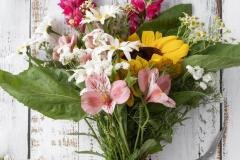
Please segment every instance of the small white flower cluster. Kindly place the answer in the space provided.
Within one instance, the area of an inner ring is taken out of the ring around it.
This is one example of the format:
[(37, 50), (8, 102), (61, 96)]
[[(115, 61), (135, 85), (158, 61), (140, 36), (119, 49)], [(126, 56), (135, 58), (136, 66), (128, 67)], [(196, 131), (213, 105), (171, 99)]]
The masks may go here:
[(124, 62), (116, 63), (115, 66), (116, 71), (117, 70), (122, 69), (127, 70), (130, 66), (130, 64), (126, 62), (122, 61)]
[(180, 17), (179, 20), (181, 21), (181, 25), (179, 29), (179, 32), (183, 29), (187, 28), (189, 33), (187, 34), (184, 33), (183, 35), (183, 39), (184, 39), (189, 43), (197, 43), (195, 42), (200, 41), (206, 39), (207, 34), (204, 28), (204, 23), (200, 22), (198, 17), (192, 16), (187, 15), (189, 14), (184, 13), (185, 16), (184, 17)]
[(90, 7), (89, 10), (86, 11), (86, 15), (85, 16), (81, 22), (83, 24), (94, 22), (99, 22), (103, 25), (107, 19), (112, 18), (116, 18), (117, 15), (121, 15), (123, 14), (123, 10), (118, 6), (114, 5), (103, 5), (105, 6), (100, 6), (100, 7), (95, 9)]
[(187, 64), (186, 68), (188, 72), (192, 75), (195, 80), (200, 81), (197, 84), (204, 90), (206, 90), (209, 85), (211, 85), (211, 84), (213, 81), (213, 77), (211, 73), (208, 73), (204, 74), (204, 69), (199, 66), (193, 66), (195, 67), (188, 65)]
[[(230, 32), (230, 30), (226, 28), (226, 27), (222, 20), (218, 17), (215, 18), (213, 24), (209, 30), (209, 32), (207, 32), (205, 26), (204, 28), (204, 23), (200, 22), (198, 18), (194, 16), (189, 16), (188, 14), (184, 13), (184, 17), (180, 17), (179, 20), (181, 21), (181, 25), (179, 28), (178, 35), (181, 34), (182, 34), (182, 38), (191, 45), (192, 45), (198, 42), (199, 41), (208, 41), (213, 43), (218, 42), (222, 42), (226, 40), (221, 37), (223, 37), (222, 34), (226, 34)], [(187, 31), (186, 29), (187, 27)]]

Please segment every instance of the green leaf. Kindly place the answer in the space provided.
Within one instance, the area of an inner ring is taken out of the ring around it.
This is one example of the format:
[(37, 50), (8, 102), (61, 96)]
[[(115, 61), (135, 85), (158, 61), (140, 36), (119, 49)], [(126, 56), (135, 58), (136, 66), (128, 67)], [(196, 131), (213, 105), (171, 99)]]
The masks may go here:
[(142, 155), (147, 155), (155, 153), (162, 150), (162, 148), (159, 142), (158, 142), (154, 139), (150, 139), (146, 140), (140, 149), (140, 154), (142, 158)]
[(180, 25), (180, 23), (179, 18), (184, 16), (183, 12), (184, 12), (190, 15), (192, 14), (192, 5), (190, 4), (179, 4), (181, 5), (177, 5), (169, 9), (162, 13), (159, 17), (152, 21), (143, 23), (139, 28), (137, 32), (139, 34), (137, 35), (142, 35), (143, 30), (144, 31), (151, 30), (155, 32), (156, 31), (158, 31), (164, 34), (164, 35), (175, 34), (177, 33), (178, 28)]
[(210, 47), (201, 52), (196, 55), (190, 56), (185, 59), (184, 60), (184, 66), (189, 65), (195, 66), (198, 65), (208, 71), (214, 71), (212, 72), (218, 71), (218, 70), (232, 67), (240, 65), (240, 45), (238, 44), (227, 44), (217, 43), (217, 44)]
[(29, 107), (51, 118), (56, 119), (66, 119), (73, 120), (77, 121), (85, 117), (85, 113), (81, 108), (79, 92), (75, 89), (74, 85), (70, 84), (68, 81), (68, 74), (66, 71), (58, 69), (49, 69), (41, 68), (34, 66), (29, 69), (23, 72), (18, 75), (14, 75), (10, 73), (0, 70), (0, 86), (6, 91), (20, 102)]
[(178, 106), (181, 105), (187, 105), (191, 104), (192, 101), (197, 99), (202, 98), (206, 96), (208, 96), (204, 94), (204, 93), (196, 91), (180, 91), (182, 92), (177, 92), (173, 94), (173, 98)]

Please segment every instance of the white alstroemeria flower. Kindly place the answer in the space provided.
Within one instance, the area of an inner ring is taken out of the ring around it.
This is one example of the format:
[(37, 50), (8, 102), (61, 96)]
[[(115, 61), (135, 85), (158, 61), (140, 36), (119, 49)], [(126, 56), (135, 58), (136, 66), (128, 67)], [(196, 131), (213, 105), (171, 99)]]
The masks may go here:
[(74, 70), (74, 74), (73, 75), (69, 77), (69, 81), (72, 81), (70, 80), (75, 79), (77, 84), (78, 84), (85, 81), (86, 77), (92, 75), (93, 73), (100, 74), (105, 74), (109, 76), (112, 74), (112, 70), (113, 68), (112, 63), (111, 61), (103, 60), (104, 61), (98, 60), (90, 60), (92, 61), (87, 61), (86, 64), (82, 65), (79, 66), (79, 69)]
[(84, 68), (85, 68), (87, 75), (90, 75), (94, 73), (99, 74), (103, 74), (103, 73), (109, 76), (111, 75), (113, 66), (112, 67), (112, 62), (107, 60), (101, 60), (97, 59), (99, 60), (94, 60), (86, 62), (85, 66), (84, 64), (83, 67)]
[(85, 46), (88, 48), (94, 49), (94, 48), (105, 45), (110, 44), (108, 43), (114, 39), (111, 35), (110, 35), (106, 33), (101, 29), (94, 29), (94, 30), (83, 37), (83, 41), (85, 42)]
[(103, 6), (98, 7), (100, 8), (94, 9), (95, 8), (90, 8), (90, 12), (89, 10), (86, 11), (86, 15), (85, 16), (81, 22), (82, 24), (94, 22), (101, 22), (99, 23), (104, 24), (105, 20), (112, 17), (112, 18), (116, 18), (116, 15), (122, 15), (123, 11), (121, 10), (119, 6), (113, 5), (105, 5)]
[(65, 46), (61, 48), (61, 52), (59, 52), (60, 54), (59, 61), (64, 65), (66, 65), (70, 63), (75, 57), (73, 53), (71, 51), (70, 47), (66, 46)]
[(116, 71), (117, 70), (122, 69), (127, 70), (129, 68), (130, 64), (126, 62), (122, 61), (124, 62), (116, 63), (115, 66)]
[(74, 71), (74, 74), (73, 75), (69, 77), (68, 81), (72, 81), (74, 78), (76, 80), (76, 84), (81, 84), (79, 83), (84, 82), (87, 76), (86, 71), (85, 69), (77, 69), (72, 71)]
[(203, 90), (206, 90), (208, 86), (207, 85), (205, 82), (200, 82), (199, 85)]
[(199, 80), (203, 77), (204, 71), (204, 69), (199, 66), (195, 66), (193, 67), (189, 65), (187, 65), (186, 68), (191, 75), (192, 75), (195, 80)]
[(109, 61), (111, 61), (115, 51), (119, 50), (123, 51), (124, 54), (128, 61), (129, 60), (130, 62), (131, 58), (130, 52), (134, 51), (132, 50), (137, 50), (137, 51), (139, 50), (140, 42), (138, 41), (131, 42), (129, 41), (125, 42), (121, 42), (117, 39), (115, 39), (111, 41), (110, 44), (103, 46), (97, 47), (99, 48), (94, 49), (93, 53), (99, 55), (103, 52), (107, 51), (107, 57)]

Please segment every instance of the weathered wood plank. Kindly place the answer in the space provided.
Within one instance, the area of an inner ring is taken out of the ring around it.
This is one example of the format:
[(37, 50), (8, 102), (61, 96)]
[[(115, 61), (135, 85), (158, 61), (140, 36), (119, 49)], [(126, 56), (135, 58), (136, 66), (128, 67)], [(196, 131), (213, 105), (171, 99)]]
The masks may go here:
[[(164, 151), (156, 155), (152, 155), (152, 160), (157, 160), (161, 159), (166, 160), (191, 160), (195, 159), (204, 154), (217, 134), (219, 130), (220, 124), (220, 113), (219, 104), (215, 104), (215, 106), (211, 105), (203, 106), (192, 111), (188, 115), (189, 119), (184, 122), (184, 126), (176, 126), (176, 132), (173, 138), (173, 143), (168, 145), (164, 150)], [(211, 23), (212, 19), (216, 14), (216, 4), (215, 0), (169, 0), (164, 2), (164, 9), (168, 8), (171, 6), (181, 3), (192, 3), (193, 7), (194, 15), (198, 16), (201, 20), (206, 23), (206, 26)], [(211, 159), (216, 159), (217, 155), (216, 155)]]
[[(223, 74), (223, 80), (224, 96), (226, 101), (225, 110), (225, 122), (227, 125), (227, 131), (224, 142), (223, 151), (223, 160), (238, 160), (239, 158), (239, 152), (238, 147), (240, 143), (240, 139), (239, 135), (240, 131), (240, 124), (239, 126), (240, 116), (239, 118), (240, 110), (239, 108), (240, 106), (239, 102), (240, 98), (240, 83), (239, 85), (240, 79), (240, 68), (232, 68), (234, 69), (229, 69), (224, 71)], [(239, 41), (240, 39), (240, 28), (239, 30), (240, 25), (239, 16), (240, 12), (239, 8), (240, 4), (240, 0), (223, 0), (223, 19), (226, 24), (226, 25), (232, 32), (231, 36), (235, 38)]]
[[(31, 159), (36, 160), (77, 160), (78, 156), (75, 152), (78, 148), (78, 136), (70, 136), (66, 134), (76, 132), (78, 131), (78, 123), (67, 121), (56, 121), (46, 117), (32, 110), (31, 115)], [(60, 2), (57, 0), (32, 0), (32, 13), (31, 11), (32, 17), (31, 21), (32, 23), (32, 32), (36, 28), (39, 23), (44, 17), (44, 16), (49, 15), (53, 17), (58, 16), (56, 19), (56, 25), (58, 33), (63, 33), (67, 30), (63, 27), (64, 19), (62, 14), (61, 16), (61, 11), (57, 4)]]
[[(27, 63), (22, 59), (22, 57), (16, 54), (16, 48), (22, 44), (29, 36), (29, 19), (30, 5), (29, 1), (2, 0), (0, 2), (0, 60), (0, 69), (2, 69), (15, 73), (19, 72), (27, 67)], [(28, 124), (27, 109), (26, 107), (19, 103), (0, 88), (0, 155), (8, 154), (15, 158), (19, 159), (27, 159), (27, 128)]]

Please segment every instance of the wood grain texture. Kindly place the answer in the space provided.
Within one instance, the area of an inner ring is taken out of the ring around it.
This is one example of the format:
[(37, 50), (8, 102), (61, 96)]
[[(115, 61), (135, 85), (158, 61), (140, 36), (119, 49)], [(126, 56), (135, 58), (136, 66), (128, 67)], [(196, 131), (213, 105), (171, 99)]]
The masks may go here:
[[(233, 68), (231, 69), (225, 70), (223, 73), (223, 80), (224, 96), (226, 101), (225, 114), (224, 112), (227, 122), (224, 123), (226, 123), (228, 127), (224, 143), (225, 144), (223, 150), (223, 160), (239, 160), (239, 151), (238, 147), (240, 143), (240, 124), (239, 126), (240, 119), (240, 115), (239, 117), (240, 111), (240, 68)], [(240, 1), (238, 0), (223, 0), (223, 19), (226, 24), (226, 25), (232, 32), (231, 36), (235, 38), (236, 38), (238, 42), (240, 39), (240, 20), (239, 22), (240, 9), (239, 11)]]
[[(190, 118), (184, 122), (184, 126), (176, 126), (175, 133), (173, 139), (173, 143), (168, 145), (164, 149), (164, 151), (152, 156), (152, 160), (193, 160), (197, 158), (205, 153), (219, 131), (220, 125), (220, 111), (219, 104), (211, 104), (213, 105), (202, 106), (192, 111), (187, 115)], [(166, 0), (163, 7), (165, 9), (177, 4), (182, 3), (193, 3), (193, 14), (200, 18), (200, 20), (206, 23), (206, 27), (211, 24), (213, 19), (217, 12), (216, 0)], [(217, 155), (216, 155), (210, 159), (216, 160)]]
[[(16, 48), (25, 40), (29, 37), (29, 1), (2, 0), (0, 2), (0, 20), (1, 18), (0, 27), (0, 69), (6, 70), (15, 73), (19, 72), (27, 67), (27, 63), (23, 60), (21, 56), (17, 55)], [(0, 88), (0, 156), (5, 154), (9, 154), (14, 158), (21, 160), (25, 160), (27, 157), (27, 119), (27, 108), (22, 105), (15, 100)]]
[[(78, 160), (78, 155), (74, 153), (79, 149), (78, 140), (78, 136), (72, 136), (66, 135), (78, 131), (78, 123), (67, 121), (56, 121), (46, 117), (32, 110), (31, 115), (31, 159), (36, 160)], [(61, 13), (60, 9), (57, 4), (60, 1), (56, 0), (31, 0), (31, 28), (33, 33), (37, 26), (46, 15), (50, 15), (52, 18), (56, 17), (55, 24), (53, 25), (59, 33), (63, 33), (67, 30), (63, 26), (64, 19)]]

